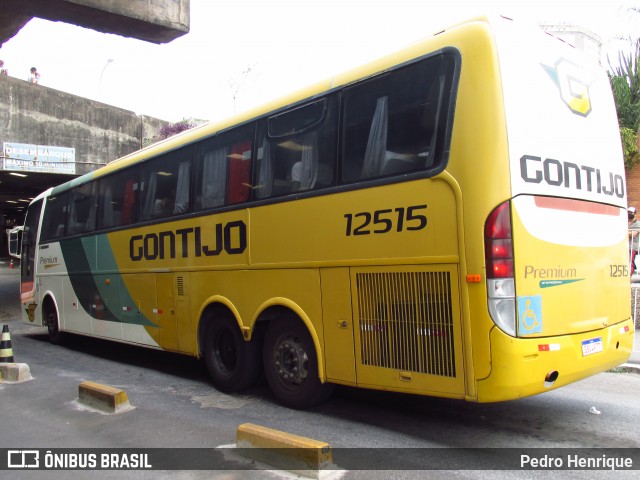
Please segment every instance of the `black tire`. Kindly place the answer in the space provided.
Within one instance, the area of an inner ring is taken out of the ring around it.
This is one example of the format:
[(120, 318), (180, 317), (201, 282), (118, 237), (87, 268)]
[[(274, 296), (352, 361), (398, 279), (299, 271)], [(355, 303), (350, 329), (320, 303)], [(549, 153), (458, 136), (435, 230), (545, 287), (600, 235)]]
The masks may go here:
[(262, 372), (261, 357), (261, 342), (258, 334), (249, 342), (245, 342), (236, 321), (229, 315), (223, 315), (209, 320), (205, 327), (202, 346), (204, 360), (213, 384), (218, 390), (228, 393), (238, 391), (249, 387), (256, 383)]
[(52, 301), (46, 301), (44, 308), (44, 318), (48, 331), (48, 336), (51, 343), (57, 345), (62, 344), (65, 338), (64, 333), (60, 331), (59, 326), (59, 321), (56, 308)]
[(272, 320), (266, 333), (263, 351), (263, 361), (265, 377), (270, 388), (274, 395), (281, 404), (294, 409), (305, 409), (319, 404), (327, 400), (333, 391), (334, 386), (320, 381), (318, 374), (317, 354), (311, 337), (305, 326), (299, 319), (286, 317)]

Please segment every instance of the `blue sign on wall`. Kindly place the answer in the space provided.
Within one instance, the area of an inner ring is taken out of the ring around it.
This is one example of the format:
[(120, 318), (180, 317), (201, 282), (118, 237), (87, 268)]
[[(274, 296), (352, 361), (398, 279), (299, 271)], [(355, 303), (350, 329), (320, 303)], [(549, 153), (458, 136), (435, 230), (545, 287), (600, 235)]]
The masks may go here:
[(7, 171), (14, 171), (37, 172), (54, 173), (76, 175), (75, 148), (47, 146), (3, 142), (3, 169)]

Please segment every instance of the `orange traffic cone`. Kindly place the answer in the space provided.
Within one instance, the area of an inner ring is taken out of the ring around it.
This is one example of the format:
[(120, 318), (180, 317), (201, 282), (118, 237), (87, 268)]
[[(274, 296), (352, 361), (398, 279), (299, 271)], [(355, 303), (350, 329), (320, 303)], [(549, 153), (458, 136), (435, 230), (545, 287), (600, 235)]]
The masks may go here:
[(0, 339), (0, 363), (14, 363), (13, 353), (8, 325), (3, 325), (2, 333)]
[(14, 263), (12, 258), (10, 261), (10, 263), (9, 268), (12, 269), (14, 268)]

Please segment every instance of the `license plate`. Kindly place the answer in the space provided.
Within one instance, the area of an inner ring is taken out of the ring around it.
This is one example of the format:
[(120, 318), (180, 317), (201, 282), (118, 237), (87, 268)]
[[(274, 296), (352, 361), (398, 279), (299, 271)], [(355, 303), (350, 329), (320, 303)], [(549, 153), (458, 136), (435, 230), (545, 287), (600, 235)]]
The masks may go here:
[(582, 350), (583, 356), (586, 356), (603, 351), (602, 337), (597, 337), (599, 338), (595, 338), (582, 341)]

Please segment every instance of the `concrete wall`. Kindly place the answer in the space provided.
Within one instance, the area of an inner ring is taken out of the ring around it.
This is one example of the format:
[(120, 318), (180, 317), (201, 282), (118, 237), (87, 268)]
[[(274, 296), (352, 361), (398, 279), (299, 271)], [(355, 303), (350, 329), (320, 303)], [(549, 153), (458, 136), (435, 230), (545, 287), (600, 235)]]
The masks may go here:
[(158, 130), (168, 122), (154, 118), (137, 115), (133, 112), (7, 76), (0, 75), (0, 142), (7, 142), (76, 148), (77, 174), (85, 173), (158, 140)]

